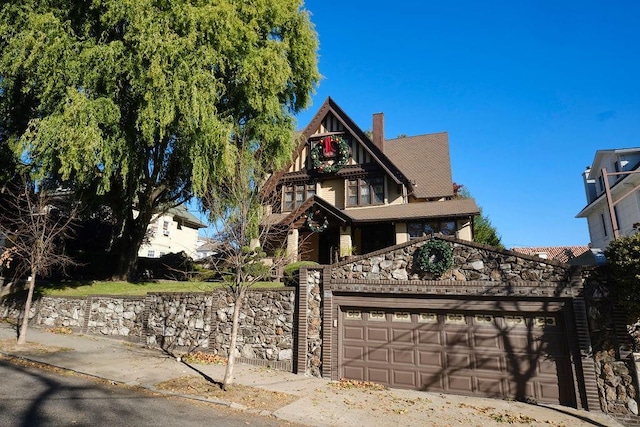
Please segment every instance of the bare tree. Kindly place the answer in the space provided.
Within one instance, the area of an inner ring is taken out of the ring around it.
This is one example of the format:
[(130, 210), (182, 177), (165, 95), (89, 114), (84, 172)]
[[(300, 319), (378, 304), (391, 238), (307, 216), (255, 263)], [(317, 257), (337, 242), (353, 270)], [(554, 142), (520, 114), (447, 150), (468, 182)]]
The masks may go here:
[(271, 207), (276, 201), (277, 196), (263, 192), (260, 184), (264, 182), (266, 168), (260, 165), (260, 156), (248, 147), (242, 146), (237, 152), (237, 158), (230, 168), (224, 185), (211, 186), (202, 200), (203, 209), (208, 213), (210, 225), (214, 230), (216, 239), (219, 243), (217, 261), (213, 266), (223, 278), (224, 283), (233, 303), (232, 326), (227, 366), (221, 388), (227, 390), (232, 384), (239, 325), (239, 317), (247, 290), (260, 281), (270, 280), (272, 271), (282, 266), (286, 261), (286, 254), (284, 248), (286, 244), (287, 230), (272, 225), (266, 220)]
[(72, 258), (63, 252), (64, 240), (69, 237), (79, 209), (66, 195), (50, 191), (25, 178), (20, 185), (4, 188), (2, 194), (3, 207), (0, 211), (0, 234), (5, 237), (5, 247), (1, 249), (3, 254), (0, 258), (12, 258), (15, 267), (13, 280), (20, 280), (28, 275), (28, 291), (19, 330), (18, 344), (25, 344), (28, 330), (28, 318), (32, 303), (37, 277), (49, 273), (53, 267), (64, 267), (73, 264)]

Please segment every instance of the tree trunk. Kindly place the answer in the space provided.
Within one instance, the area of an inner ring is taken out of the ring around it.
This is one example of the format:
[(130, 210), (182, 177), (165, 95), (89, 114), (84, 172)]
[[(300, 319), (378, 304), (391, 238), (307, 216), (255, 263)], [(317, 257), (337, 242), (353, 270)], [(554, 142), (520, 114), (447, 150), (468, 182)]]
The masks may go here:
[(122, 233), (117, 243), (112, 250), (112, 254), (116, 263), (116, 269), (112, 277), (113, 280), (128, 281), (132, 281), (136, 279), (138, 252), (146, 234), (148, 226), (154, 213), (150, 207), (142, 210), (135, 219), (132, 214), (126, 215)]
[(29, 319), (29, 315), (32, 303), (33, 296), (35, 287), (35, 275), (33, 271), (29, 281), (29, 288), (27, 298), (25, 302), (24, 311), (17, 344), (22, 345), (26, 344), (27, 335)]
[(232, 319), (232, 328), (230, 340), (230, 346), (228, 360), (223, 381), (222, 382), (222, 389), (227, 390), (233, 383), (233, 373), (235, 362), (235, 355), (237, 339), (239, 327), (239, 315), (244, 295), (244, 291), (242, 288), (235, 296), (234, 307)]

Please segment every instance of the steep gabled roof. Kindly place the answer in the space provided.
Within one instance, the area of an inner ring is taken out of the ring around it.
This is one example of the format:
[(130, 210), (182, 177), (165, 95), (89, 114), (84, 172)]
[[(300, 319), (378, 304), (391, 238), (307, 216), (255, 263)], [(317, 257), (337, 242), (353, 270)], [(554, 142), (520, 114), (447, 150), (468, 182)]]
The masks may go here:
[(300, 206), (290, 213), (281, 213), (269, 215), (263, 222), (263, 224), (274, 225), (282, 225), (287, 226), (291, 225), (300, 226), (306, 219), (306, 214), (311, 208), (315, 206), (320, 208), (324, 211), (326, 215), (333, 217), (343, 224), (349, 223), (351, 219), (346, 213), (347, 212), (338, 209), (317, 195), (314, 195), (305, 200)]
[(424, 198), (449, 197), (453, 196), (453, 188), (449, 150), (448, 136), (445, 132), (386, 140), (384, 141), (384, 152), (391, 160), (412, 182), (413, 195), (418, 198)]
[(324, 102), (307, 126), (298, 136), (298, 145), (292, 156), (292, 161), (287, 164), (281, 171), (272, 175), (267, 184), (267, 188), (270, 190), (274, 188), (277, 182), (285, 173), (289, 168), (295, 159), (300, 156), (309, 138), (313, 136), (327, 114), (332, 113), (340, 122), (348, 133), (352, 135), (355, 141), (363, 146), (365, 150), (369, 152), (371, 158), (383, 168), (396, 184), (404, 183), (409, 185), (409, 180), (395, 164), (377, 147), (373, 143), (359, 127), (355, 123), (335, 102), (330, 96)]

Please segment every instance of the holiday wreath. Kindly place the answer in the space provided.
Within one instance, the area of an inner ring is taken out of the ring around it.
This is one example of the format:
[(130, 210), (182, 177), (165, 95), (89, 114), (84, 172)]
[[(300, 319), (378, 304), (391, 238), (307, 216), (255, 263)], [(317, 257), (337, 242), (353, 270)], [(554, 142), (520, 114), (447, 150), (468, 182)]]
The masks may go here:
[(415, 264), (421, 271), (430, 273), (439, 276), (449, 269), (453, 264), (453, 253), (451, 248), (445, 241), (432, 238), (419, 248), (417, 250), (415, 254)]
[[(310, 154), (313, 168), (314, 169), (319, 172), (328, 174), (337, 172), (341, 168), (347, 163), (349, 156), (349, 146), (343, 138), (333, 135), (324, 138), (313, 147)], [(333, 159), (333, 163), (328, 162)]]
[(325, 231), (329, 224), (326, 215), (320, 225), (320, 220), (316, 217), (320, 215), (320, 210), (310, 210), (307, 214), (306, 224), (309, 229), (313, 232), (317, 232), (319, 233)]

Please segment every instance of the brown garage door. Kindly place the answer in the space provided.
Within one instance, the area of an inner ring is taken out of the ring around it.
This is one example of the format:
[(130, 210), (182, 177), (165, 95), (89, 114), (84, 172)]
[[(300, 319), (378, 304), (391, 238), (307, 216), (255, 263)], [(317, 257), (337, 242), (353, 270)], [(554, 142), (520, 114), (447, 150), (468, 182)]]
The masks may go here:
[(340, 349), (340, 378), (377, 382), (393, 387), (417, 389), (440, 392), (491, 397), (507, 397), (522, 400), (532, 399), (541, 402), (574, 406), (572, 373), (560, 314), (530, 314), (521, 313), (505, 314), (412, 310), (391, 310), (348, 308), (341, 310)]

